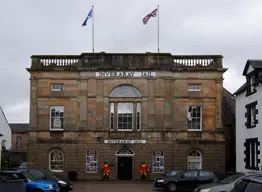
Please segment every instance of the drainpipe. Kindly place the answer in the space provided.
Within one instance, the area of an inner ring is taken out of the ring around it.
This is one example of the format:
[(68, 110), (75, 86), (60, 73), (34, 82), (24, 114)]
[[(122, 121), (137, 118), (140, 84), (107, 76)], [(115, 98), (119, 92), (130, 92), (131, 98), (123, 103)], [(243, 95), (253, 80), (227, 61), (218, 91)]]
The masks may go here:
[[(1, 151), (2, 153), (2, 146), (1, 145), (0, 146), (1, 146), (0, 150), (0, 171), (1, 169), (1, 160), (2, 156)], [(1, 138), (3, 135), (0, 133), (0, 137)], [(1, 142), (1, 139), (0, 139), (0, 144), (3, 142)]]

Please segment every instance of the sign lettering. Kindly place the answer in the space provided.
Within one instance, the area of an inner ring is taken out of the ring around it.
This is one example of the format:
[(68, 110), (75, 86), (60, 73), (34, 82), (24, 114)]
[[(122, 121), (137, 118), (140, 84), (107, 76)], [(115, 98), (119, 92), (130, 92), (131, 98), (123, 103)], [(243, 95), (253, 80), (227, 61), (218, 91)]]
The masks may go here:
[(126, 78), (139, 77), (141, 78), (156, 77), (156, 72), (96, 72), (96, 77), (111, 77)]
[(104, 140), (104, 143), (109, 144), (146, 144), (146, 140)]

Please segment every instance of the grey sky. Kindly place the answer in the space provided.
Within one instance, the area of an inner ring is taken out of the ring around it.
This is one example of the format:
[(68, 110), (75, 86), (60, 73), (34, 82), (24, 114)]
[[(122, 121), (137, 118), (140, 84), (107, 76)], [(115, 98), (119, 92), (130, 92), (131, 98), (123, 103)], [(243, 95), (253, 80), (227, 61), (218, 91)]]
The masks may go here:
[(224, 86), (233, 93), (244, 81), (242, 71), (247, 59), (262, 59), (261, 49), (262, 39), (262, 27), (261, 23), (262, 17), (262, 0), (198, 0), (134, 0), (130, 1), (114, 0), (79, 0), (75, 1), (69, 0), (47, 0), (43, 1), (27, 0), (9, 0), (0, 2), (0, 18), (1, 23), (0, 36), (1, 59), (0, 74), (1, 98), (0, 102), (9, 122), (28, 122), (29, 112), (29, 75), (25, 68), (30, 66), (30, 56), (36, 54), (79, 54), (92, 51), (91, 20), (87, 24), (86, 28), (81, 26), (93, 3), (95, 7), (95, 51), (116, 52), (157, 52), (156, 18), (151, 18), (146, 26), (142, 25), (142, 18), (156, 8), (159, 3), (160, 9), (160, 51), (175, 54), (220, 54), (224, 56), (224, 66), (230, 69), (225, 74)]

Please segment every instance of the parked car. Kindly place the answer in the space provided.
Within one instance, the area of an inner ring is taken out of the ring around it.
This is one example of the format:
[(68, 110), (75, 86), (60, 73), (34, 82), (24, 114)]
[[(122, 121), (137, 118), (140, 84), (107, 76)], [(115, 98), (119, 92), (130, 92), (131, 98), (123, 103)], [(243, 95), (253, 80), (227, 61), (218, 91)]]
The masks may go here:
[[(245, 178), (244, 178), (237, 182), (235, 186), (230, 192), (258, 192), (262, 191), (262, 177), (260, 176), (250, 176)], [(226, 191), (219, 191), (222, 192), (228, 192)]]
[(262, 173), (248, 173), (238, 172), (234, 174), (229, 176), (222, 180), (215, 183), (213, 183), (201, 185), (196, 188), (195, 188), (194, 192), (212, 192), (227, 191), (231, 191), (234, 187), (237, 182), (244, 178), (246, 178), (250, 176), (262, 176)]
[(70, 192), (74, 189), (73, 188), (71, 181), (67, 179), (62, 176), (52, 172), (48, 170), (37, 168), (26, 168), (27, 171), (32, 175), (37, 178), (38, 178), (49, 181), (55, 181), (57, 182), (60, 189), (60, 192)]
[[(59, 192), (59, 188), (56, 182), (55, 181), (51, 181), (39, 180), (32, 175), (26, 171), (1, 171), (0, 174), (1, 175), (13, 180), (23, 181), (23, 185), (25, 186), (26, 192)], [(18, 192), (18, 191), (20, 192), (20, 190), (14, 190)]]
[(179, 172), (176, 175), (172, 176), (165, 176), (156, 180), (154, 184), (154, 188), (167, 190), (172, 192), (179, 191), (192, 191), (198, 186), (202, 184), (204, 184), (216, 182), (223, 178), (221, 175), (214, 172), (204, 170), (200, 170), (194, 169), (196, 170), (187, 170)]

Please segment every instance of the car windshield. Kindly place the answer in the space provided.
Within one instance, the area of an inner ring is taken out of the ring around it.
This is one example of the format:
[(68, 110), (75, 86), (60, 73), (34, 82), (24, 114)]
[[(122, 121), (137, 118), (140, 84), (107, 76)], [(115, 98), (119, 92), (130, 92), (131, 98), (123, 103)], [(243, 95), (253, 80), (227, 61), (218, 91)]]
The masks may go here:
[(244, 173), (237, 173), (232, 175), (231, 175), (220, 181), (219, 182), (219, 183), (228, 184), (233, 182), (244, 176)]
[(28, 179), (33, 180), (37, 180), (37, 178), (33, 176), (33, 175), (28, 172), (24, 171), (26, 172), (23, 172), (23, 175)]

